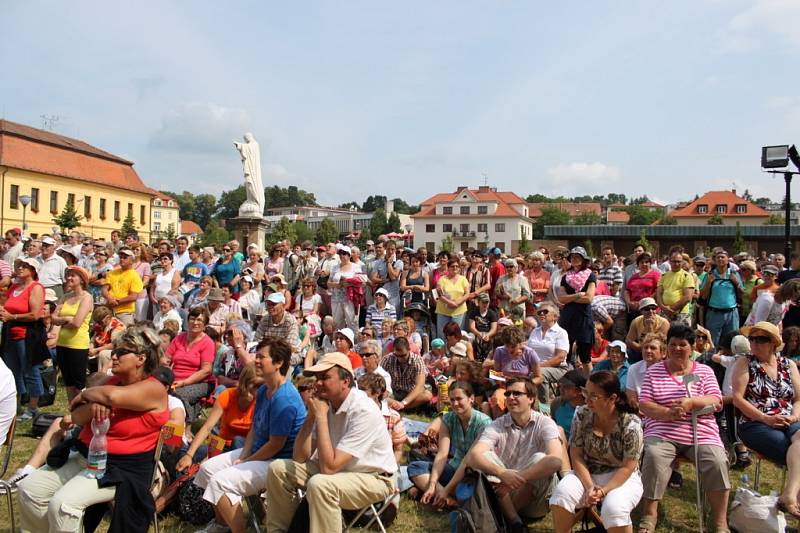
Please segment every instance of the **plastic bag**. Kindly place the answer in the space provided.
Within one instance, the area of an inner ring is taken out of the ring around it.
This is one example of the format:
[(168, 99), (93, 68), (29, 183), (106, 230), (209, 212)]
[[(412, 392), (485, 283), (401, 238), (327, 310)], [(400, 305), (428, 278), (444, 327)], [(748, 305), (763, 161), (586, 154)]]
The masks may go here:
[(758, 532), (763, 533), (784, 533), (786, 529), (786, 520), (784, 514), (776, 509), (777, 496), (773, 494), (767, 496), (763, 496), (747, 488), (737, 488), (735, 493), (728, 519), (730, 527), (740, 533)]

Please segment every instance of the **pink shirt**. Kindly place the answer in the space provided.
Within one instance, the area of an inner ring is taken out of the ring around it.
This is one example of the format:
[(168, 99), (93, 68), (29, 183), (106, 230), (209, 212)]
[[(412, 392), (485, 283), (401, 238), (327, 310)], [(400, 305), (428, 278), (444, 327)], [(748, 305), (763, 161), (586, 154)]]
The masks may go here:
[[(199, 370), (202, 363), (213, 363), (215, 355), (215, 346), (213, 341), (209, 336), (204, 334), (203, 338), (197, 341), (190, 347), (188, 345), (188, 334), (184, 332), (176, 336), (167, 349), (167, 354), (172, 358), (172, 368), (176, 381), (185, 379)], [(207, 381), (213, 381), (214, 377), (210, 375)]]
[[(686, 388), (681, 379), (677, 379), (669, 373), (664, 362), (657, 362), (647, 369), (639, 398), (640, 403), (653, 402), (661, 406), (669, 406), (673, 399), (682, 399), (686, 397)], [(693, 441), (691, 417), (687, 415), (681, 420), (673, 421), (656, 420), (644, 417), (645, 427), (644, 438), (654, 437), (686, 445), (692, 445)], [(722, 403), (721, 392), (712, 369), (706, 365), (694, 361), (691, 373), (695, 374), (701, 379), (691, 385), (692, 396), (717, 396)], [(698, 440), (700, 444), (722, 446), (718, 427), (713, 413), (698, 417)]]
[(659, 271), (652, 269), (643, 275), (638, 271), (631, 277), (627, 283), (627, 289), (630, 293), (630, 300), (633, 302), (639, 302), (642, 298), (649, 297), (654, 297), (659, 280), (661, 276)]

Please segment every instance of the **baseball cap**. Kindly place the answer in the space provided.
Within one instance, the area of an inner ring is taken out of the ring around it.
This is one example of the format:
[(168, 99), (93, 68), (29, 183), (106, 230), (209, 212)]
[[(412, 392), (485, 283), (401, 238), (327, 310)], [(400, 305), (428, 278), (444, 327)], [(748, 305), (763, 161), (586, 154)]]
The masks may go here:
[(267, 297), (267, 302), (269, 302), (277, 304), (286, 304), (284, 295), (280, 292), (274, 292)]
[(252, 285), (253, 285), (254, 282), (252, 277), (248, 275), (246, 275), (242, 277), (242, 280), (246, 281)]
[(366, 243), (369, 247), (370, 246), (375, 244), (373, 240), (368, 240), (367, 239)]
[(127, 255), (131, 257), (134, 257), (134, 252), (129, 248), (123, 247), (118, 250), (118, 255)]
[(48, 236), (43, 238), (42, 239), (41, 241), (43, 245), (55, 245), (56, 243), (56, 241), (51, 237)]
[(488, 293), (485, 292), (478, 294), (477, 299), (480, 301), (490, 301), (490, 297)]
[(314, 374), (324, 372), (332, 368), (337, 366), (344, 369), (353, 375), (352, 365), (347, 355), (340, 352), (332, 352), (324, 355), (318, 362), (318, 363), (304, 370), (303, 374), (307, 376), (313, 376)]
[(45, 294), (44, 298), (45, 302), (55, 302), (59, 299), (55, 291), (51, 288), (47, 288), (46, 290), (45, 288)]
[(445, 346), (445, 341), (440, 338), (436, 338), (432, 340), (430, 344), (431, 348), (441, 348)]
[(657, 306), (656, 300), (650, 297), (645, 297), (647, 298), (642, 298), (639, 303), (639, 309), (642, 309), (646, 307), (653, 306)]
[(586, 384), (586, 377), (582, 371), (578, 370), (570, 370), (561, 377), (558, 381), (559, 384), (570, 385), (579, 388), (584, 388)]
[(338, 248), (338, 252), (336, 253), (351, 255), (351, 249), (349, 246), (343, 245), (342, 246)]
[(774, 275), (778, 275), (778, 270), (777, 266), (768, 264), (762, 267), (762, 273), (769, 273)]

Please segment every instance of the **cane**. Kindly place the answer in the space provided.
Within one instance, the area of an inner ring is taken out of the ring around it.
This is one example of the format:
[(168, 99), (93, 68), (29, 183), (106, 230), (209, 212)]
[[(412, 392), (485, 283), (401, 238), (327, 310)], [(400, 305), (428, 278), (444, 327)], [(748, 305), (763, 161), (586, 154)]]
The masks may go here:
[[(702, 498), (700, 482), (699, 455), (697, 420), (697, 416), (707, 414), (714, 411), (713, 406), (707, 406), (699, 410), (692, 410), (691, 415), (691, 420), (693, 436), (694, 458), (694, 463), (696, 474), (696, 501), (699, 518), (699, 533), (703, 533), (704, 529), (704, 511), (702, 503)], [(691, 399), (692, 395), (691, 385), (701, 379), (695, 374), (685, 374), (682, 379), (686, 389), (687, 397)]]

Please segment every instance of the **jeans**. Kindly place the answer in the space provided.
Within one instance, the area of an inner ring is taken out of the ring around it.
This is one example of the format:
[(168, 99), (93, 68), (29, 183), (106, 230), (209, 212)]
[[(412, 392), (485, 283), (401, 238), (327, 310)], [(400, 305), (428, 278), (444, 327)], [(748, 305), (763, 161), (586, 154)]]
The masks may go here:
[(735, 308), (728, 311), (716, 311), (711, 309), (707, 309), (705, 315), (706, 328), (711, 332), (713, 345), (717, 346), (721, 336), (730, 331), (739, 330), (739, 319), (738, 310)]
[(444, 336), (443, 330), (446, 325), (451, 322), (458, 323), (459, 327), (463, 329), (463, 324), (464, 314), (452, 316), (445, 315), (441, 314), (437, 314), (437, 336), (441, 339), (445, 339), (445, 334)]
[[(412, 461), (408, 466), (407, 473), (408, 477), (412, 479), (421, 475), (430, 474), (432, 470), (433, 463), (429, 461)], [(452, 478), (456, 471), (456, 469), (447, 462), (437, 482), (442, 486), (446, 486)]]
[(738, 435), (741, 441), (748, 447), (762, 455), (772, 462), (781, 465), (786, 465), (786, 455), (789, 447), (792, 441), (792, 437), (800, 428), (800, 422), (796, 422), (792, 424), (787, 428), (783, 429), (772, 428), (761, 422), (746, 422), (738, 426)]
[(39, 365), (32, 365), (27, 356), (24, 338), (19, 340), (9, 340), (7, 346), (7, 350), (3, 355), (3, 360), (14, 375), (18, 395), (28, 394), (29, 397), (38, 398), (44, 393)]

